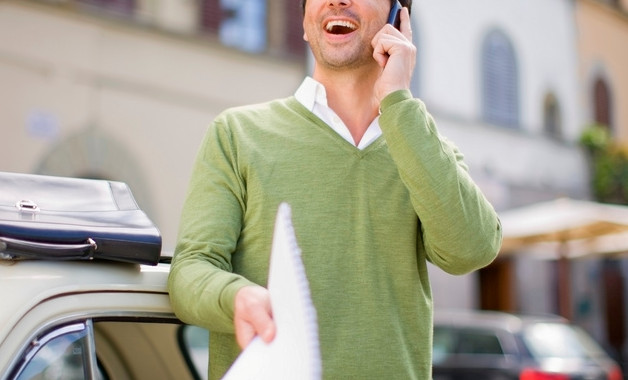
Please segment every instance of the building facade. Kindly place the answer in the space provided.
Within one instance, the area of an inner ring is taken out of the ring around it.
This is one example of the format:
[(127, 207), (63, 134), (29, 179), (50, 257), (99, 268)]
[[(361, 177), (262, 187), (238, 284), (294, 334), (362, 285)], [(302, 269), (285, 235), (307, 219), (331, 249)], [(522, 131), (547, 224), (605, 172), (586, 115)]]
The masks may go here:
[[(610, 131), (613, 142), (624, 150), (628, 148), (628, 0), (577, 0), (576, 5), (576, 24), (578, 29), (579, 95), (579, 107), (585, 126), (602, 125)], [(576, 321), (594, 333), (624, 365), (628, 368), (628, 343), (626, 339), (628, 308), (627, 296), (628, 282), (628, 261), (621, 256), (603, 258), (572, 263), (575, 274), (573, 308)]]
[[(161, 229), (165, 250), (173, 250), (180, 212), (197, 148), (208, 124), (224, 108), (291, 95), (311, 69), (303, 40), (300, 1), (284, 0), (6, 0), (0, 3), (0, 124), (0, 170), (55, 175), (103, 178), (128, 182), (141, 205)], [(564, 196), (582, 199), (590, 198), (587, 158), (577, 140), (590, 122), (608, 120), (618, 140), (627, 141), (628, 59), (625, 0), (530, 0), (414, 1), (412, 16), (414, 41), (418, 48), (413, 93), (424, 101), (435, 118), (441, 133), (457, 144), (465, 155), (471, 174), (498, 211)], [(485, 307), (534, 312), (552, 311), (553, 268), (546, 261), (506, 260), (486, 271), (456, 278), (430, 268), (436, 307)], [(586, 279), (589, 265), (575, 274)], [(602, 326), (602, 319), (594, 317), (591, 327)]]
[[(269, 39), (264, 55), (254, 50), (252, 41), (242, 46), (228, 47), (218, 32), (211, 32), (200, 17), (201, 10), (194, 7), (212, 2), (165, 1), (12, 1), (0, 2), (0, 89), (0, 101), (2, 105), (0, 139), (6, 146), (0, 150), (0, 170), (56, 175), (104, 178), (128, 182), (138, 201), (160, 228), (166, 249), (173, 249), (179, 216), (193, 160), (204, 131), (214, 117), (227, 107), (291, 95), (299, 85), (305, 70), (302, 52), (278, 48), (285, 43)], [(289, 17), (284, 15), (271, 22), (284, 24)], [(238, 15), (222, 20), (225, 25)]]
[[(579, 106), (577, 31), (574, 2), (561, 0), (515, 1), (487, 0), (449, 3), (415, 0), (413, 13), (415, 25), (413, 29), (418, 52), (415, 92), (434, 114), (441, 132), (456, 143), (465, 155), (473, 177), (479, 184), (498, 211), (565, 196), (580, 199), (589, 197), (589, 181), (587, 159), (578, 143), (584, 123)], [(530, 260), (525, 259), (503, 258), (481, 272), (461, 277), (452, 277), (433, 271), (435, 304), (439, 307), (456, 307), (458, 302), (451, 294), (465, 294), (468, 302), (463, 306), (529, 312), (551, 312), (555, 301), (551, 291), (554, 281), (550, 262)], [(530, 272), (538, 272), (533, 282), (522, 275)]]
[(608, 126), (616, 140), (624, 145), (628, 145), (628, 1), (581, 0), (577, 2), (576, 13), (577, 24), (579, 29), (578, 48), (580, 65), (579, 70), (582, 117), (590, 123), (596, 123)]

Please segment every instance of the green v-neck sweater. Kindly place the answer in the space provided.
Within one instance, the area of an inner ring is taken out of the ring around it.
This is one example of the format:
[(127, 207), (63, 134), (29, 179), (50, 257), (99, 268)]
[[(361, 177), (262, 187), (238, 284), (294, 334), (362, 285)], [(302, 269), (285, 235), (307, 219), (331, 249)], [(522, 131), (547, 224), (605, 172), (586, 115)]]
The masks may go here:
[(182, 321), (210, 329), (210, 378), (219, 380), (240, 352), (234, 337), (233, 316), (235, 292), (252, 283), (266, 285), (274, 220), (281, 201), (291, 206), (295, 230), (318, 319), (324, 379), (431, 379), (432, 301), (427, 268), (427, 260), (451, 274), (463, 274), (489, 264), (495, 257), (501, 244), (501, 228), (496, 213), (472, 181), (458, 149), (440, 135), (422, 103), (407, 91), (397, 91), (387, 96), (381, 104), (380, 124), (383, 135), (362, 151), (350, 144), (292, 97), (263, 104), (229, 109), (218, 116), (209, 128), (198, 153), (183, 210), (177, 244), (168, 282), (173, 309)]

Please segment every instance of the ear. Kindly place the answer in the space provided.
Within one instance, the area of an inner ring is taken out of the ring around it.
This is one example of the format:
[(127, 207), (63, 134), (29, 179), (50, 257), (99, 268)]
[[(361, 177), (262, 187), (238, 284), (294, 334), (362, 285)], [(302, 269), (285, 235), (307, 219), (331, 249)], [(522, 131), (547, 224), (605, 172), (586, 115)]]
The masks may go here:
[(303, 17), (302, 25), (303, 33), (303, 40), (307, 42), (309, 42), (306, 32), (305, 17)]

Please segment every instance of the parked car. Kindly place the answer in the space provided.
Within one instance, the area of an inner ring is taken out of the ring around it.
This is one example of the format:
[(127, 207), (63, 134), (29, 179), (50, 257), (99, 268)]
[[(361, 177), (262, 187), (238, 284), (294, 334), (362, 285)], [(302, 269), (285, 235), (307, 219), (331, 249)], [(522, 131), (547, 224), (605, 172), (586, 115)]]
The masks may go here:
[(99, 261), (60, 261), (32, 260), (14, 261), (0, 260), (0, 287), (3, 291), (0, 309), (0, 379), (113, 379), (153, 380), (158, 379), (195, 379), (207, 377), (207, 332), (199, 328), (182, 324), (174, 315), (170, 306), (166, 286), (169, 264), (165, 263), (155, 266)]
[[(184, 324), (176, 318), (170, 306), (166, 285), (169, 268), (167, 261), (154, 266), (104, 261), (66, 261), (32, 260), (12, 261), (0, 259), (0, 288), (3, 292), (0, 314), (0, 380), (81, 379), (132, 379), (136, 380), (173, 379), (204, 379), (207, 374), (209, 337), (206, 330)], [(436, 311), (435, 316), (434, 347), (434, 380), (500, 379), (541, 380), (585, 379), (590, 380), (622, 380), (620, 369), (586, 333), (557, 317), (532, 318), (500, 313), (462, 311)]]
[(622, 380), (621, 369), (585, 331), (556, 316), (531, 317), (494, 312), (466, 311), (436, 311), (434, 326), (433, 379), (438, 380), (616, 380)]

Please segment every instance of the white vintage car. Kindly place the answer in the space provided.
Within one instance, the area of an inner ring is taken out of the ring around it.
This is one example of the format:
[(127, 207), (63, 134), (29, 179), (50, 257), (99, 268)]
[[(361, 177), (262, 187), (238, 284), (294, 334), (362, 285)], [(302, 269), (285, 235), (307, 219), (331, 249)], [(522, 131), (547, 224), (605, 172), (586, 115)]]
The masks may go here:
[(174, 315), (170, 305), (166, 287), (169, 263), (161, 263), (156, 266), (99, 261), (0, 260), (0, 288), (2, 292), (0, 311), (0, 379), (135, 379), (198, 379), (207, 377), (207, 355), (208, 335), (207, 331), (181, 323)]

